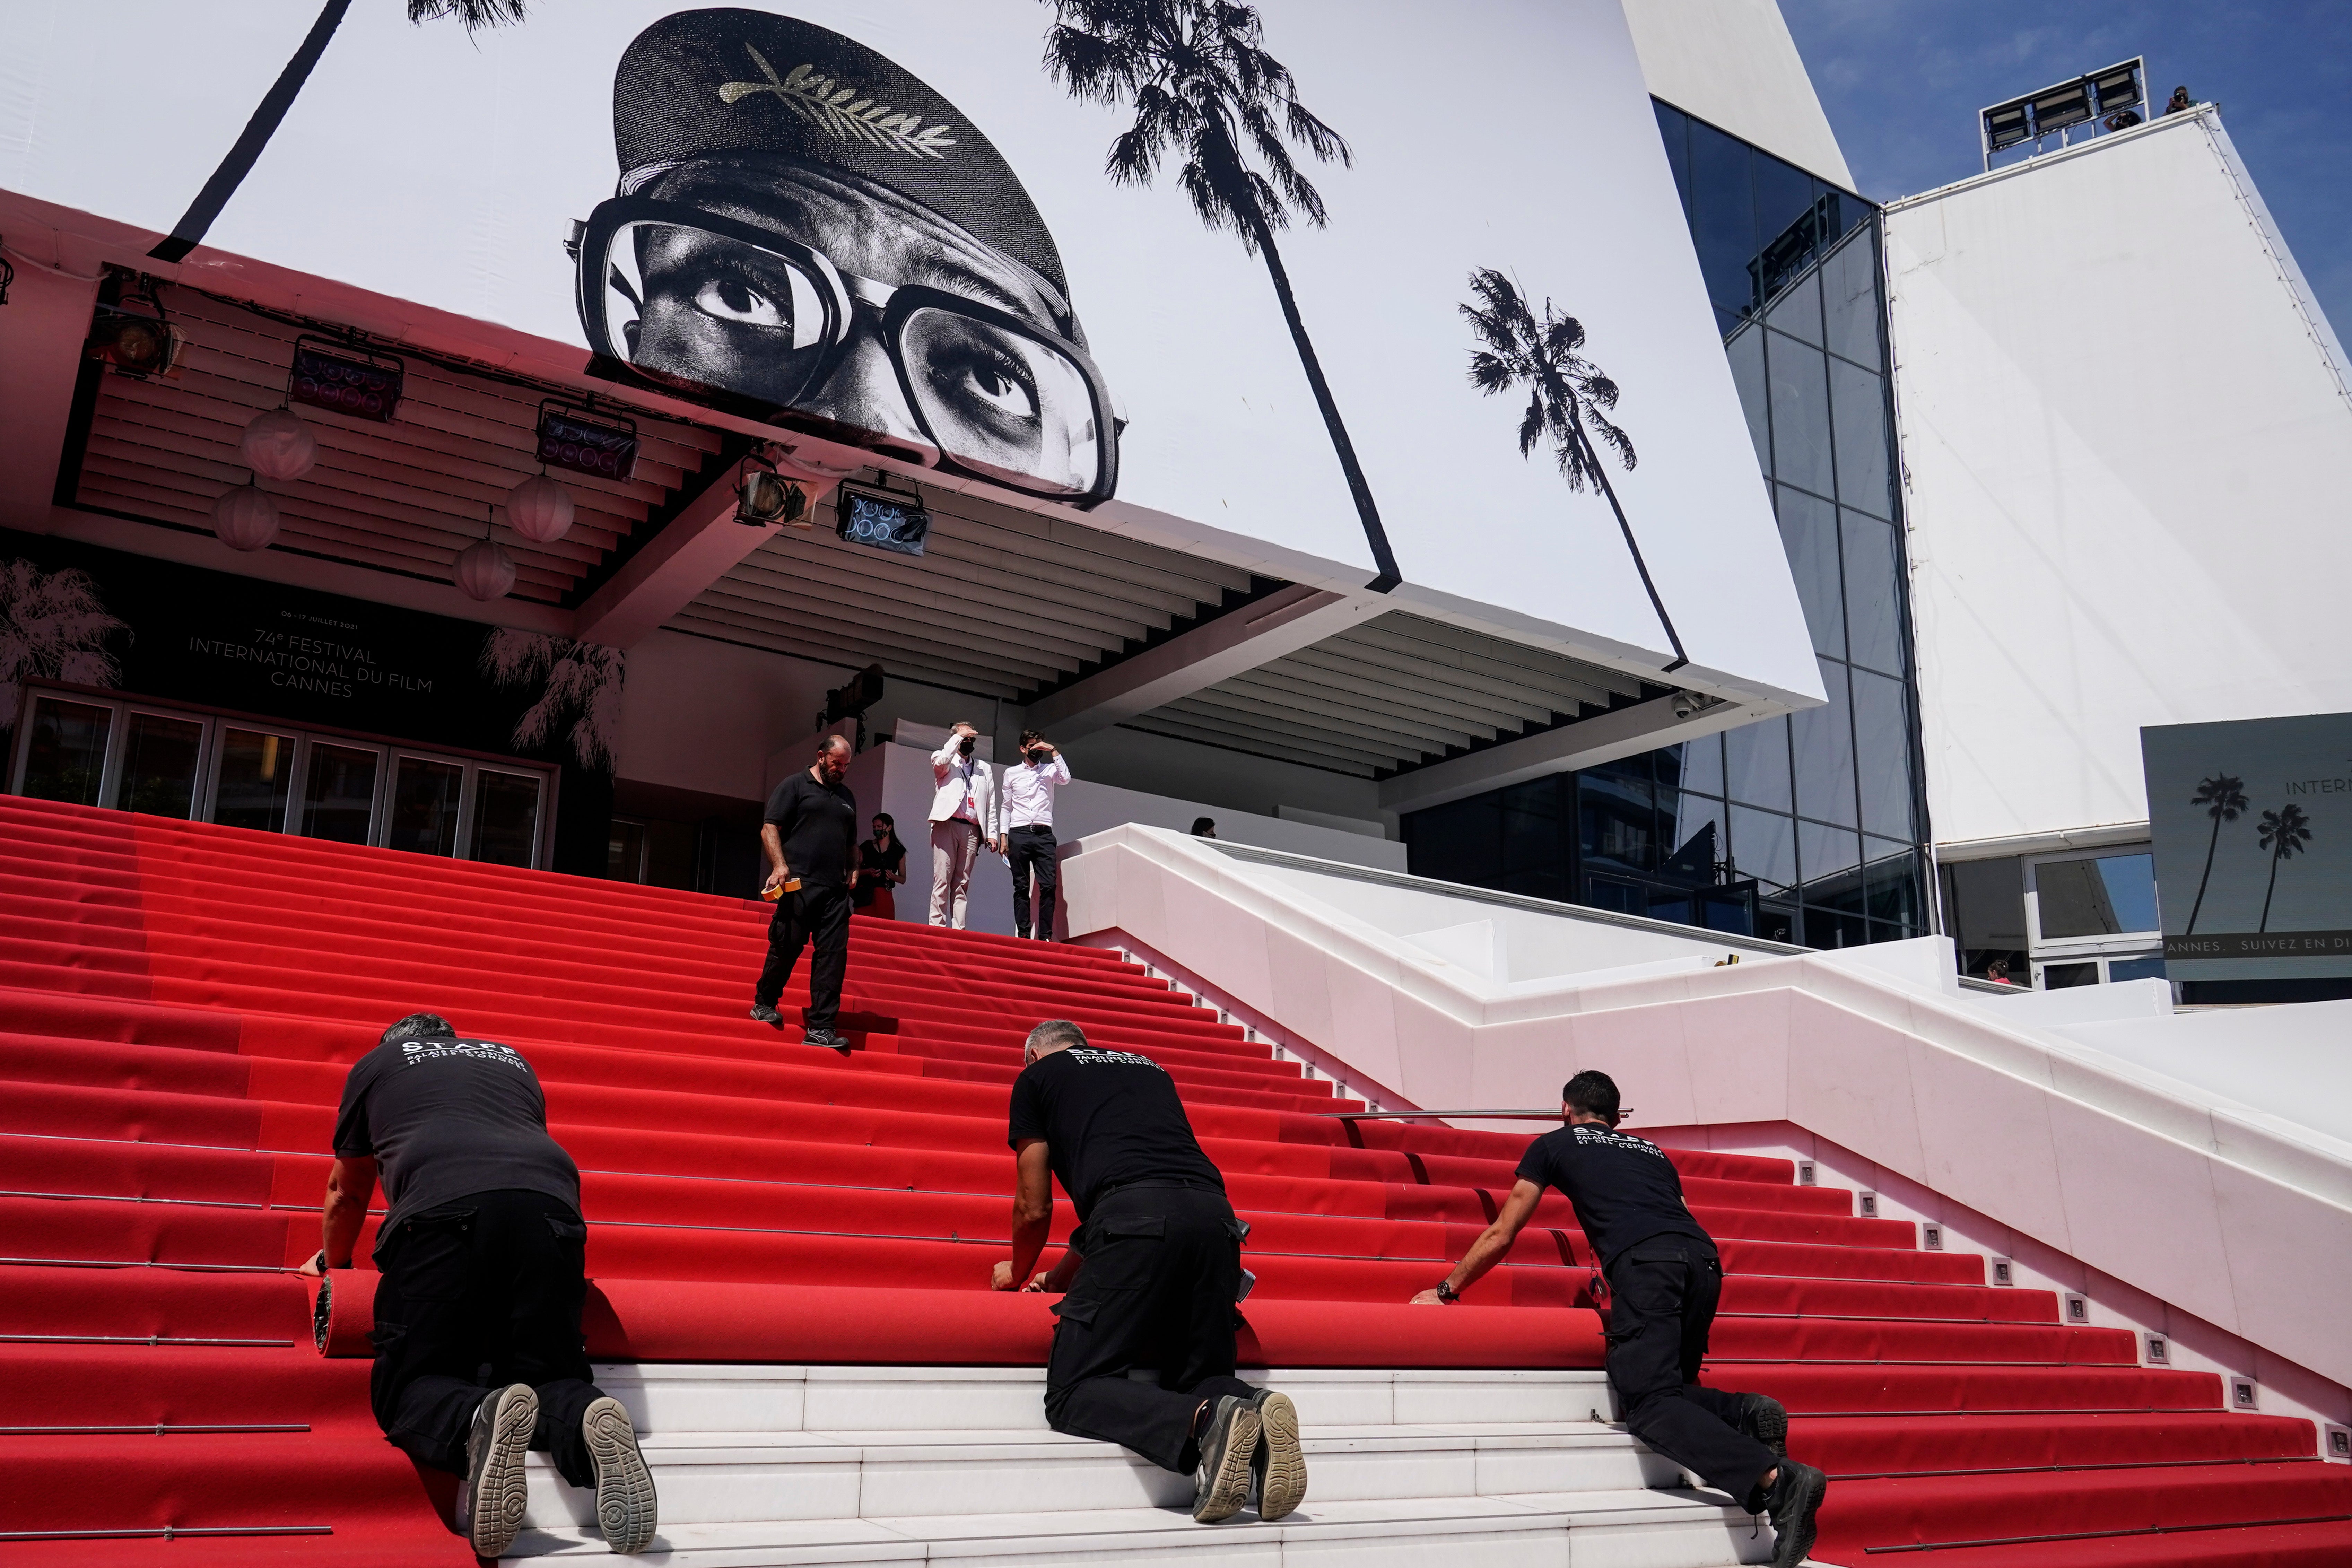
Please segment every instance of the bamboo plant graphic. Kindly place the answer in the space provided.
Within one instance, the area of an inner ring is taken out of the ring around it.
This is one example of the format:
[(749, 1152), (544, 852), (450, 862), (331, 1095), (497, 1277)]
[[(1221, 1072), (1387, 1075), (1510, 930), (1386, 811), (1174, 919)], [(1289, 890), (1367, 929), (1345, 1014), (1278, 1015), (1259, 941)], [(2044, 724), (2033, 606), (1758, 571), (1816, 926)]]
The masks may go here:
[(2265, 931), (2280, 864), (2308, 845), (2312, 837), (2308, 817), (2300, 805), (2289, 802), (2275, 812), (2266, 811), (2261, 814), (2258, 839), (2261, 847), (2270, 852), (2271, 867), (2258, 932)]
[(1181, 160), (1175, 177), (1206, 229), (1237, 235), (1246, 251), (1265, 260), (1291, 336), (1346, 479), (1379, 574), (1369, 587), (1385, 594), (1402, 580), (1366, 478), (1316, 353), (1274, 237), (1296, 215), (1318, 228), (1328, 221), (1322, 197), (1292, 160), (1292, 143), (1318, 162), (1352, 165), (1352, 153), (1340, 134), (1304, 106), (1289, 70), (1263, 48), (1263, 25), (1255, 7), (1223, 0), (1050, 0), (1055, 18), (1046, 36), (1045, 69), (1079, 100), (1134, 108), (1134, 121), (1112, 143), (1105, 169), (1115, 184), (1148, 185), (1171, 153)]
[(1631, 438), (1607, 416), (1621, 395), (1616, 384), (1580, 353), (1587, 338), (1578, 319), (1559, 313), (1548, 297), (1538, 317), (1511, 277), (1491, 268), (1473, 271), (1468, 283), (1476, 301), (1457, 307), (1486, 347), (1473, 351), (1468, 373), (1473, 384), (1490, 395), (1525, 388), (1530, 399), (1519, 423), (1518, 444), (1523, 458), (1548, 438), (1570, 491), (1582, 492), (1589, 482), (1607, 499), (1675, 658), (1661, 672), (1671, 672), (1689, 662), (1592, 439), (1596, 434), (1629, 472), (1638, 461)]
[(2200, 884), (2184, 934), (2192, 934), (2210, 876), (2221, 825), (2235, 821), (2249, 807), (2242, 779), (2223, 773), (2201, 780), (2189, 803), (2205, 809), (2213, 824), (2209, 841), (2209, 849)]

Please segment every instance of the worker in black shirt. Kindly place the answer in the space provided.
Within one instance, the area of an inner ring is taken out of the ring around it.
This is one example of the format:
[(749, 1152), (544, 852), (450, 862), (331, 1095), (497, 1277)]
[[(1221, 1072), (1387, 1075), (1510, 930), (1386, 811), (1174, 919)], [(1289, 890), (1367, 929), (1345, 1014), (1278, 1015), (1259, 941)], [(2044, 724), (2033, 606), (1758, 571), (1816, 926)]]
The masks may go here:
[(507, 1045), (459, 1038), (446, 1018), (421, 1013), (398, 1021), (349, 1072), (334, 1131), (320, 1251), (300, 1272), (349, 1269), (380, 1170), (389, 1210), (377, 1233), (372, 1407), (385, 1436), (420, 1463), (462, 1475), (456, 1521), (479, 1555), (495, 1559), (510, 1546), (526, 1510), (525, 1450), (545, 1449), (566, 1481), (595, 1489), (597, 1517), (613, 1552), (643, 1552), (656, 1529), (657, 1497), (626, 1409), (594, 1385), (582, 1339), (586, 1226), (580, 1215), (578, 1168), (546, 1131), (544, 1095), (529, 1062)]
[(766, 959), (755, 988), (751, 1018), (781, 1028), (782, 1022), (776, 1005), (805, 946), (814, 942), (810, 973), (810, 1003), (803, 1015), (803, 1043), (848, 1054), (850, 1043), (835, 1031), (845, 969), (856, 862), (856, 802), (844, 780), (853, 754), (849, 742), (836, 733), (822, 738), (814, 765), (789, 777), (770, 795), (761, 837), (770, 868), (761, 896), (774, 900)]
[(1506, 1256), (1549, 1185), (1569, 1198), (1609, 1286), (1606, 1370), (1630, 1430), (1656, 1451), (1739, 1501), (1751, 1512), (1769, 1512), (1776, 1531), (1775, 1568), (1794, 1568), (1811, 1549), (1827, 1479), (1820, 1470), (1786, 1458), (1787, 1411), (1769, 1395), (1717, 1391), (1696, 1383), (1720, 1295), (1723, 1271), (1715, 1245), (1689, 1210), (1675, 1167), (1656, 1143), (1618, 1131), (1620, 1092), (1605, 1073), (1578, 1073), (1562, 1088), (1564, 1127), (1536, 1139), (1517, 1166), (1516, 1184), (1496, 1216), (1444, 1281), (1412, 1298), (1414, 1303), (1448, 1305)]
[[(1012, 1090), (1008, 1141), (1017, 1155), (1012, 1259), (994, 1265), (994, 1289), (1064, 1291), (1046, 1374), (1045, 1411), (1054, 1430), (1119, 1444), (1166, 1469), (1195, 1476), (1194, 1520), (1209, 1524), (1229, 1518), (1246, 1502), (1255, 1481), (1262, 1521), (1281, 1520), (1303, 1500), (1307, 1481), (1292, 1401), (1234, 1377), (1244, 1226), (1234, 1215), (1220, 1173), (1198, 1145), (1169, 1074), (1146, 1056), (1090, 1047), (1075, 1023), (1041, 1022), (1027, 1037), (1024, 1067)], [(1055, 1178), (1070, 1195), (1081, 1223), (1054, 1269), (1031, 1276), (1050, 1232)], [(1129, 1379), (1130, 1367), (1156, 1370), (1156, 1384)]]

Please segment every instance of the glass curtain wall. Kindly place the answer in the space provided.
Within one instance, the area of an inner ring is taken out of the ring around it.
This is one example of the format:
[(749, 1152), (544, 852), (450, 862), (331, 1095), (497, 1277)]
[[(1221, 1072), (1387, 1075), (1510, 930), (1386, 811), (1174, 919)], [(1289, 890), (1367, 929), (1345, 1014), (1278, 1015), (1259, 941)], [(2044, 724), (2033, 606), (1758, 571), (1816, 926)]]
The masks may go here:
[(1405, 829), (1415, 873), (1822, 948), (1917, 935), (1928, 926), (1904, 556), (1885, 356), (1876, 213), (1867, 203), (1662, 103), (1657, 116), (1818, 658), (1828, 704), (1778, 721), (1408, 816)]

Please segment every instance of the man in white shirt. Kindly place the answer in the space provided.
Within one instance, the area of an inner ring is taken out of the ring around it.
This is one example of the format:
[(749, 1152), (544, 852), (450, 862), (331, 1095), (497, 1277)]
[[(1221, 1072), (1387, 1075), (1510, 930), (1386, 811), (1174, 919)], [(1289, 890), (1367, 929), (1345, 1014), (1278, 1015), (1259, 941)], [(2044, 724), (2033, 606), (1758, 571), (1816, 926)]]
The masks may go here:
[(936, 793), (929, 816), (931, 834), (933, 880), (929, 916), (931, 925), (965, 929), (969, 882), (981, 847), (1002, 852), (998, 826), (998, 795), (991, 763), (975, 756), (978, 730), (968, 721), (958, 721), (932, 760)]
[(1003, 780), (1003, 839), (1012, 872), (1016, 934), (1025, 939), (1032, 934), (1031, 886), (1033, 870), (1037, 890), (1036, 936), (1053, 942), (1058, 871), (1053, 818), (1055, 791), (1072, 778), (1068, 765), (1056, 748), (1034, 730), (1024, 730), (1020, 741), (1021, 759), (1007, 768)]

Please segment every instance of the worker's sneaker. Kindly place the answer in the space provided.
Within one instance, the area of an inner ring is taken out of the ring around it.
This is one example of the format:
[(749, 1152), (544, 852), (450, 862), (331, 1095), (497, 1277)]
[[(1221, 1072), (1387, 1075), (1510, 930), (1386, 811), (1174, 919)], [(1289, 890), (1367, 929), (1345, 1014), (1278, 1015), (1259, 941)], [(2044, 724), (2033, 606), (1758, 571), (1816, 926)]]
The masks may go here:
[(1807, 1558), (1816, 1540), (1815, 1516), (1824, 1499), (1828, 1479), (1821, 1470), (1791, 1459), (1782, 1459), (1778, 1468), (1779, 1473), (1764, 1501), (1777, 1535), (1771, 1568), (1794, 1568)]
[(755, 1002), (749, 1013), (749, 1016), (754, 1021), (775, 1027), (781, 1027), (782, 1021), (781, 1013), (775, 1007)]
[(527, 1501), (526, 1457), (540, 1409), (535, 1391), (528, 1384), (515, 1384), (492, 1391), (476, 1409), (467, 1444), (467, 1468), (456, 1504), (457, 1522), (480, 1557), (496, 1558), (507, 1552), (521, 1524)]
[(635, 1553), (645, 1550), (654, 1536), (657, 1521), (657, 1498), (654, 1480), (641, 1453), (630, 1417), (618, 1400), (604, 1395), (589, 1404), (582, 1416), (583, 1433), (596, 1472), (595, 1504), (600, 1527), (612, 1552)]
[(1750, 1393), (1743, 1394), (1739, 1424), (1741, 1430), (1767, 1447), (1777, 1459), (1786, 1458), (1787, 1413), (1783, 1404), (1769, 1396)]
[(1227, 1394), (1217, 1401), (1207, 1431), (1201, 1439), (1193, 1517), (1197, 1522), (1214, 1523), (1231, 1517), (1245, 1504), (1253, 1478), (1253, 1464), (1262, 1430), (1258, 1413), (1249, 1399)]
[(811, 1028), (804, 1033), (803, 1044), (830, 1049), (845, 1056), (850, 1053), (851, 1046), (849, 1040), (830, 1029)]
[(1270, 1389), (1261, 1389), (1250, 1401), (1260, 1420), (1262, 1436), (1252, 1461), (1256, 1479), (1261, 1520), (1273, 1522), (1289, 1515), (1305, 1498), (1307, 1485), (1307, 1468), (1298, 1438), (1297, 1411), (1289, 1396)]

